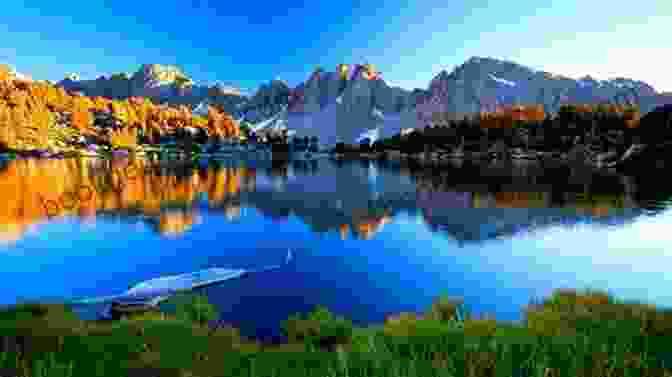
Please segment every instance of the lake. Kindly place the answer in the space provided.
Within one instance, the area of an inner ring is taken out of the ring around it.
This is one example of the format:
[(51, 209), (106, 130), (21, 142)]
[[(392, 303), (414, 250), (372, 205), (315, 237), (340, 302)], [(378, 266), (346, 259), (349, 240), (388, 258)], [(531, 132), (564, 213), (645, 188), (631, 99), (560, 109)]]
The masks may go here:
[[(491, 314), (502, 320), (520, 320), (522, 307), (558, 288), (590, 288), (606, 290), (620, 298), (648, 302), (663, 307), (672, 306), (668, 268), (672, 261), (672, 213), (667, 211), (672, 185), (664, 176), (630, 176), (532, 163), (455, 163), (431, 170), (405, 162), (335, 161), (204, 161), (188, 163), (82, 159), (3, 161), (0, 170), (0, 272), (4, 287), (0, 292), (0, 306), (28, 300), (58, 300), (119, 294), (140, 281), (213, 267), (250, 268), (280, 263), (289, 249), (294, 251), (294, 261), (278, 270), (265, 272), (201, 289), (220, 310), (222, 319), (239, 327), (244, 335), (277, 336), (280, 322), (295, 312), (307, 312), (319, 303), (359, 324), (381, 322), (389, 315), (404, 311), (424, 311), (439, 294), (463, 298), (467, 308), (476, 315)], [(94, 310), (81, 312), (87, 318)]]

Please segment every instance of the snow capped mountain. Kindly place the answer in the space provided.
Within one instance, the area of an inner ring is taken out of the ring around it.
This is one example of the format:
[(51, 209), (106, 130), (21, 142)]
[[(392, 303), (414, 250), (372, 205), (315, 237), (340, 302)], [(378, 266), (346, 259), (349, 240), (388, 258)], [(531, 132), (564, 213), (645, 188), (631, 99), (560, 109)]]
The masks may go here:
[(210, 86), (197, 84), (177, 67), (168, 65), (150, 64), (144, 64), (134, 74), (121, 73), (100, 77), (94, 80), (83, 80), (77, 75), (70, 75), (55, 85), (70, 91), (78, 91), (92, 97), (99, 96), (116, 99), (122, 99), (135, 96), (151, 98), (154, 102), (175, 105), (181, 105), (196, 106), (204, 100), (209, 99), (211, 103), (221, 105), (225, 107), (234, 107), (244, 100), (238, 88), (220, 83)]
[(639, 105), (643, 112), (649, 112), (659, 101), (667, 101), (649, 85), (640, 81), (619, 78), (602, 81), (586, 76), (576, 80), (565, 76), (531, 69), (513, 62), (489, 58), (473, 57), (450, 73), (441, 71), (430, 83), (429, 94), (417, 108), (421, 118), (427, 120), (432, 112), (443, 111), (454, 114), (457, 119), (471, 113), (486, 111), (495, 111), (498, 107), (522, 104), (531, 105), (536, 104), (543, 105), (546, 112), (555, 112), (563, 103), (582, 103), (591, 104), (606, 103)]
[(9, 76), (15, 80), (33, 82), (31, 81), (35, 81), (29, 76), (16, 71), (15, 67), (14, 67), (10, 64), (8, 64), (0, 63), (0, 72), (4, 73), (9, 74)]
[[(335, 72), (327, 72), (322, 69), (316, 69), (305, 82), (293, 89), (283, 86), (272, 88), (264, 84), (255, 96), (257, 100), (250, 101), (253, 105), (244, 110), (262, 119), (255, 122), (253, 129), (269, 129), (278, 124), (291, 130), (296, 130), (296, 137), (317, 136), (323, 146), (334, 146), (339, 140), (348, 143), (356, 143), (364, 137), (375, 138), (382, 134), (390, 136), (400, 131), (400, 112), (410, 109), (411, 92), (399, 88), (389, 87), (372, 65), (346, 65), (342, 64), (337, 67)], [(415, 122), (415, 116), (407, 116), (405, 120)], [(282, 106), (286, 106), (287, 110), (279, 111)], [(265, 111), (267, 116), (258, 116)]]
[(497, 110), (500, 106), (540, 104), (548, 112), (555, 112), (564, 103), (595, 103), (636, 104), (646, 113), (659, 104), (672, 103), (672, 95), (663, 95), (644, 82), (623, 78), (600, 80), (587, 76), (577, 79), (533, 69), (510, 61), (481, 57), (473, 57), (450, 72), (442, 70), (430, 82), (427, 89), (407, 90), (387, 83), (372, 64), (339, 64), (332, 73), (318, 67), (308, 76), (307, 80), (292, 88), (284, 81), (277, 78), (260, 86), (253, 96), (244, 95), (238, 88), (220, 83), (213, 85), (197, 84), (176, 67), (152, 64), (144, 65), (132, 75), (119, 74), (92, 80), (82, 80), (73, 75), (57, 84), (67, 89), (81, 91), (90, 96), (121, 98), (139, 95), (170, 104), (188, 104), (199, 115), (207, 116), (207, 105), (217, 105), (235, 117), (251, 123), (253, 131), (287, 130), (299, 137), (316, 135), (324, 146), (333, 146), (338, 140), (353, 143), (369, 138), (387, 138), (404, 130), (429, 125), (435, 112), (444, 112), (457, 119), (474, 113)]

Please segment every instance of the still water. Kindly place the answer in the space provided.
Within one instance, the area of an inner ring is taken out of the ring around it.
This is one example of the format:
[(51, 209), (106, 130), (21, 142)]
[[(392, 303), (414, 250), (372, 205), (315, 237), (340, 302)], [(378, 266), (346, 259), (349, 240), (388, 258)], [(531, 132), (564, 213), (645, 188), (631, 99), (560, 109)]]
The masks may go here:
[(201, 289), (220, 310), (222, 319), (239, 327), (244, 335), (270, 336), (278, 333), (279, 322), (296, 312), (307, 312), (319, 303), (359, 324), (379, 322), (392, 313), (425, 310), (440, 293), (463, 298), (468, 309), (475, 314), (490, 314), (502, 320), (519, 320), (523, 306), (557, 288), (593, 288), (606, 290), (621, 298), (671, 307), (672, 213), (667, 211), (667, 200), (672, 194), (672, 183), (660, 176), (640, 177), (569, 169), (557, 166), (494, 164), (456, 164), (432, 170), (403, 163), (313, 161), (305, 162), (251, 162), (229, 161), (189, 163), (68, 159), (5, 161), (0, 169), (0, 273), (3, 283), (0, 292), (0, 305), (30, 300), (58, 300), (119, 294), (140, 281), (213, 267), (252, 268), (281, 262), (289, 248), (294, 251), (294, 261), (283, 268)]

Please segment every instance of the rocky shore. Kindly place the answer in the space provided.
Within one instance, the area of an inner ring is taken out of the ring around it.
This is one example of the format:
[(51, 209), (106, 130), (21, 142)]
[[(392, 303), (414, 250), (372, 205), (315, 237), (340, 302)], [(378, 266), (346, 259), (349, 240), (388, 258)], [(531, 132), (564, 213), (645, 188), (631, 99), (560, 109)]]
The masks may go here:
[(545, 151), (512, 149), (502, 153), (487, 151), (437, 151), (425, 153), (406, 153), (396, 150), (377, 152), (353, 153), (333, 153), (331, 158), (339, 160), (361, 159), (366, 160), (385, 160), (410, 161), (423, 165), (432, 165), (453, 164), (466, 161), (491, 162), (509, 162), (514, 164), (545, 163), (563, 164), (586, 167), (603, 170), (615, 170), (628, 169), (644, 163), (665, 164), (665, 155), (671, 155), (672, 142), (668, 142), (657, 145), (639, 144), (633, 144), (622, 153), (613, 150), (609, 151), (593, 151), (582, 145), (578, 145), (568, 152), (554, 151)]

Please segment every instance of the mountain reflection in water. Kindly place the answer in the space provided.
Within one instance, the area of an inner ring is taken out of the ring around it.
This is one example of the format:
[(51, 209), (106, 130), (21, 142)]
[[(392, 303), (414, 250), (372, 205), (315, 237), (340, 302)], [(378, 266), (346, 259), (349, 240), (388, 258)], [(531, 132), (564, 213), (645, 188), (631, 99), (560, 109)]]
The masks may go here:
[(663, 213), (672, 192), (672, 183), (658, 177), (630, 176), (538, 164), (481, 164), (457, 163), (437, 169), (420, 167), (407, 162), (332, 161), (256, 162), (229, 161), (188, 163), (117, 160), (7, 160), (0, 169), (0, 236), (6, 243), (0, 247), (0, 275), (16, 284), (0, 293), (0, 305), (47, 297), (57, 300), (115, 295), (138, 282), (221, 266), (249, 268), (277, 263), (288, 247), (297, 252), (297, 262), (283, 269), (202, 289), (226, 321), (240, 327), (243, 334), (277, 334), (280, 322), (293, 313), (310, 311), (317, 303), (358, 323), (379, 322), (391, 313), (425, 310), (437, 294), (459, 295), (474, 313), (494, 313), (499, 319), (520, 319), (521, 308), (533, 298), (547, 296), (553, 288), (581, 288), (585, 285), (612, 290), (617, 296), (672, 306), (665, 276), (669, 255), (671, 213)]
[(0, 207), (0, 239), (9, 244), (22, 238), (31, 228), (61, 217), (73, 216), (85, 223), (95, 223), (97, 217), (114, 217), (131, 222), (142, 221), (164, 237), (176, 237), (203, 222), (201, 211), (220, 212), (232, 221), (240, 218), (242, 207), (255, 208), (265, 216), (281, 222), (291, 215), (297, 216), (316, 233), (336, 231), (344, 238), (370, 239), (400, 212), (418, 213), (431, 230), (443, 233), (460, 242), (478, 242), (554, 224), (587, 222), (605, 224), (629, 222), (642, 213), (656, 213), (661, 210), (670, 190), (657, 181), (653, 189), (641, 178), (590, 172), (575, 172), (563, 167), (475, 165), (460, 164), (433, 170), (400, 163), (310, 161), (241, 163), (231, 161), (207, 164), (118, 160), (110, 161), (93, 159), (27, 160), (6, 161), (0, 172), (0, 194), (4, 199)]

